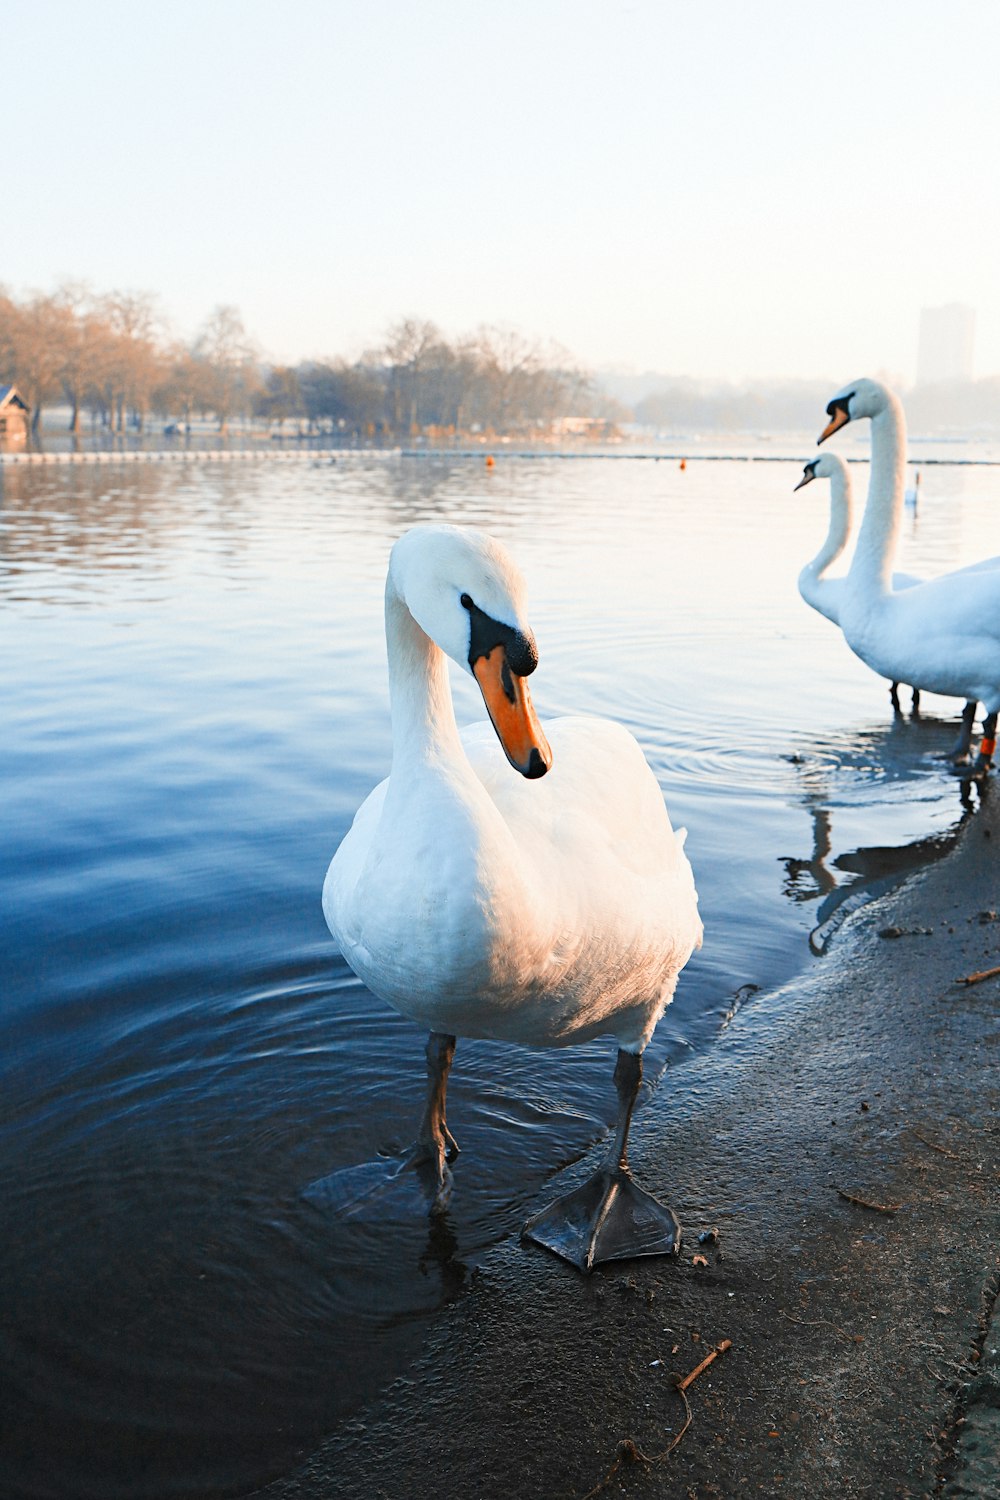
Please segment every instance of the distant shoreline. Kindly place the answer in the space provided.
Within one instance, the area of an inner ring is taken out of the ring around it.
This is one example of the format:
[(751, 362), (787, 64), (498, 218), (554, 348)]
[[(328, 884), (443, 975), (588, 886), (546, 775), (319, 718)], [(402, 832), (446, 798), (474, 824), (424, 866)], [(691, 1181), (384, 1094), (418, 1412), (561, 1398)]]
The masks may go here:
[[(792, 454), (719, 452), (705, 453), (690, 450), (662, 451), (645, 448), (588, 449), (513, 448), (498, 444), (491, 454), (484, 449), (373, 447), (305, 447), (287, 450), (261, 447), (200, 449), (196, 448), (102, 449), (75, 451), (0, 451), (0, 466), (104, 465), (119, 463), (222, 463), (250, 461), (331, 463), (350, 458), (394, 458), (484, 462), (487, 457), (523, 460), (627, 460), (692, 464), (722, 462), (802, 465), (802, 452)], [(1000, 458), (923, 456), (910, 462), (915, 467), (1000, 467)], [(848, 463), (867, 464), (867, 454), (847, 457)]]

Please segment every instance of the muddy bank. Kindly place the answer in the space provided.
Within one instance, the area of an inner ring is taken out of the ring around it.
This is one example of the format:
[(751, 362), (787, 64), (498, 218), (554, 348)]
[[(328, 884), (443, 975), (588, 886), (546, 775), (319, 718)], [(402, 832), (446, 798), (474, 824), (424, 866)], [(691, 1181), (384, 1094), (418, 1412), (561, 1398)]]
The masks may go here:
[[(965, 987), (956, 978), (1000, 964), (1000, 787), (967, 820), (955, 850), (901, 890), (852, 916), (823, 964), (804, 981), (745, 1003), (709, 1054), (673, 1070), (634, 1121), (631, 1155), (637, 1177), (676, 1210), (686, 1231), (682, 1257), (602, 1267), (587, 1280), (547, 1253), (513, 1240), (497, 1248), (431, 1333), (420, 1359), (374, 1403), (324, 1442), (296, 1473), (257, 1492), (261, 1500), (394, 1500), (517, 1497), (521, 1500), (583, 1500), (612, 1472), (598, 1494), (644, 1496), (899, 1496), (999, 1494), (996, 1407), (1000, 1386), (994, 1317), (1000, 1262), (1000, 978)], [(663, 1455), (687, 1419), (676, 1384), (724, 1340), (732, 1344), (687, 1388), (691, 1422), (674, 1451), (650, 1464), (629, 1454)], [(559, 1176), (555, 1192), (586, 1176), (586, 1162)]]

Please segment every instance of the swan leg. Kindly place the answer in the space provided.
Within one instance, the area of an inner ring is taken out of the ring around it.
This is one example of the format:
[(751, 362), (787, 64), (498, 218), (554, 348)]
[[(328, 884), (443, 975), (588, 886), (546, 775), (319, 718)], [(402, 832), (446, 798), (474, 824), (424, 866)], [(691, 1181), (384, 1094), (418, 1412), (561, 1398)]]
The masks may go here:
[(920, 691), (919, 687), (912, 687), (912, 694), (911, 708), (914, 715), (919, 714), (920, 706)]
[(451, 1174), (447, 1165), (457, 1157), (459, 1149), (447, 1126), (445, 1116), (447, 1080), (456, 1045), (456, 1037), (431, 1032), (426, 1047), (428, 1085), (426, 1101), (416, 1140), (403, 1154), (340, 1169), (304, 1189), (303, 1197), (325, 1210), (334, 1210), (345, 1218), (362, 1216), (372, 1221), (446, 1207), (451, 1192)]
[(949, 753), (948, 757), (956, 766), (961, 765), (969, 759), (972, 736), (978, 703), (974, 701), (968, 701), (964, 706), (961, 718), (961, 725), (958, 738)]
[(416, 1166), (428, 1164), (432, 1167), (439, 1183), (443, 1184), (446, 1177), (446, 1163), (453, 1162), (459, 1153), (459, 1147), (447, 1126), (445, 1113), (447, 1081), (456, 1046), (455, 1036), (431, 1032), (426, 1047), (428, 1075), (428, 1089), (426, 1102), (416, 1141), (408, 1156), (409, 1164)]
[(579, 1188), (562, 1196), (529, 1220), (523, 1231), (525, 1237), (549, 1249), (588, 1274), (600, 1262), (651, 1255), (680, 1253), (681, 1228), (674, 1213), (634, 1184), (627, 1164), (627, 1141), (631, 1119), (642, 1076), (642, 1056), (619, 1050), (614, 1079), (620, 1105), (614, 1135), (604, 1164)]
[(890, 687), (890, 698), (893, 711), (897, 714), (901, 713), (901, 705), (898, 692), (899, 682), (893, 681)]
[(984, 719), (983, 732), (978, 751), (972, 770), (973, 776), (984, 776), (993, 765), (993, 756), (996, 746), (996, 733), (998, 716), (997, 712), (993, 712)]

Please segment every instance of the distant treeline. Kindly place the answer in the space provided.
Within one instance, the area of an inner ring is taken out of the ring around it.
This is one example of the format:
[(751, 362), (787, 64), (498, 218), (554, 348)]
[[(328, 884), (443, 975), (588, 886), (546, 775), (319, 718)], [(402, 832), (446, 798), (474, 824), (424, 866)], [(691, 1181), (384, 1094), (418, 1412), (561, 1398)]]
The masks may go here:
[(190, 344), (168, 337), (152, 294), (115, 292), (99, 295), (71, 284), (52, 293), (19, 299), (0, 290), (0, 384), (14, 384), (30, 408), (36, 433), (45, 406), (67, 405), (71, 431), (80, 431), (84, 415), (114, 431), (142, 427), (151, 415), (188, 423), (196, 416), (214, 418), (222, 431), (235, 419), (294, 420), (377, 440), (400, 441), (418, 434), (531, 433), (564, 416), (608, 415), (607, 405), (564, 351), (544, 348), (513, 331), (486, 327), (452, 343), (430, 322), (405, 318), (390, 329), (383, 343), (353, 362), (337, 357), (280, 367), (261, 358), (235, 307), (218, 305)]
[[(171, 338), (152, 293), (94, 293), (84, 285), (66, 284), (53, 293), (16, 297), (0, 289), (0, 384), (14, 384), (29, 407), (36, 433), (45, 407), (68, 406), (70, 430), (80, 432), (85, 417), (111, 431), (142, 428), (151, 416), (188, 424), (196, 417), (214, 419), (223, 432), (233, 420), (290, 421), (370, 441), (401, 442), (423, 435), (433, 440), (473, 433), (538, 437), (561, 418), (575, 418), (596, 437), (629, 420), (664, 434), (706, 431), (774, 433), (812, 431), (840, 380), (796, 381), (759, 380), (740, 386), (656, 376), (658, 389), (627, 405), (614, 399), (562, 349), (543, 345), (509, 329), (486, 327), (451, 341), (431, 322), (405, 318), (389, 329), (382, 343), (353, 361), (333, 356), (285, 367), (264, 359), (235, 306), (217, 305), (191, 342)], [(901, 390), (912, 432), (975, 435), (1000, 434), (1000, 378)]]

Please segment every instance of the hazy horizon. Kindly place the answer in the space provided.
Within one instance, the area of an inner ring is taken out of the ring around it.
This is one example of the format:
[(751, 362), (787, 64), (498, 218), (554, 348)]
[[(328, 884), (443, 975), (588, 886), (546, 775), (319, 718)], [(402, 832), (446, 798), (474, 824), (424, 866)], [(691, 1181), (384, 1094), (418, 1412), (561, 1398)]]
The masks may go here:
[(1000, 293), (993, 246), (1000, 241), (994, 66), (1000, 40), (1000, 10), (961, 0), (945, 9), (895, 0), (876, 8), (845, 0), (832, 12), (769, 0), (750, 10), (730, 0), (694, 12), (680, 3), (513, 0), (501, 7), (442, 0), (364, 8), (338, 0), (293, 0), (280, 17), (260, 0), (180, 1), (156, 13), (108, 0), (83, 8), (64, 0), (40, 0), (17, 18), (17, 64), (5, 74), (5, 117), (15, 124), (4, 168), (8, 224), (0, 281), (19, 293), (69, 280), (156, 292), (179, 331), (190, 335), (218, 302), (234, 303), (270, 358), (289, 363), (336, 353), (353, 358), (401, 316), (426, 318), (451, 338), (484, 323), (560, 344), (590, 370), (630, 368), (727, 381), (832, 377), (838, 382), (880, 370), (913, 382), (921, 308), (961, 301), (977, 311), (975, 376), (1000, 373)]

